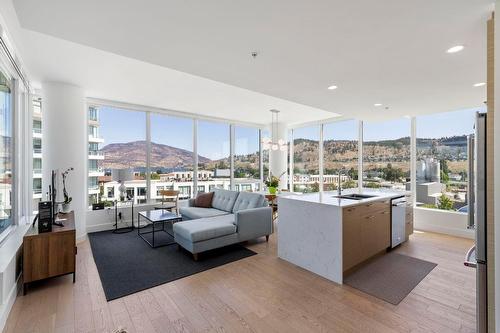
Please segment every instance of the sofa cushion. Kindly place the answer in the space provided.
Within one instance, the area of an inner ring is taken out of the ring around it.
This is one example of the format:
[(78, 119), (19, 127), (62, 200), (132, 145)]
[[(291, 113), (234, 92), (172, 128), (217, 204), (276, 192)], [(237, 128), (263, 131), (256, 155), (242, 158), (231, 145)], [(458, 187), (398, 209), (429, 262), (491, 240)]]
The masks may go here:
[(214, 193), (213, 192), (210, 192), (206, 193), (199, 193), (196, 197), (194, 203), (194, 207), (211, 208), (212, 206), (212, 201)]
[(236, 233), (236, 227), (234, 224), (234, 214), (228, 214), (223, 216), (218, 217), (206, 218), (188, 221), (178, 222), (173, 224), (173, 228), (174, 234), (179, 236), (194, 243), (228, 235)]
[(234, 213), (238, 211), (247, 209), (263, 207), (266, 200), (265, 196), (261, 194), (255, 193), (245, 192), (241, 192), (235, 202), (232, 212)]
[(229, 213), (231, 213), (235, 202), (239, 194), (239, 192), (220, 189), (214, 189), (214, 195), (212, 201), (212, 206), (213, 208), (225, 211)]
[(223, 215), (227, 215), (229, 213), (213, 208), (190, 207), (180, 207), (180, 214), (182, 215), (183, 219), (189, 219), (187, 220), (196, 219), (211, 217)]

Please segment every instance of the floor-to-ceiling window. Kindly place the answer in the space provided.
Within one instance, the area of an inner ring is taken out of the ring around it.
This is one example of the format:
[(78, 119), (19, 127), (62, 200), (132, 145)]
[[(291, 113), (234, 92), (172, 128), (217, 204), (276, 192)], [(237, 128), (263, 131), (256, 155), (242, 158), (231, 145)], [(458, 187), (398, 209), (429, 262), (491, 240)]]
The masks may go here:
[(219, 188), (230, 189), (230, 181), (231, 177), (230, 164), (230, 125), (226, 123), (199, 120), (197, 127), (198, 131), (197, 136), (198, 168), (198, 186), (203, 186), (215, 188)]
[(194, 173), (193, 134), (193, 120), (188, 118), (183, 118), (157, 114), (151, 114), (151, 154), (150, 158), (151, 180), (151, 186), (150, 193), (153, 200), (161, 200), (162, 196), (160, 191), (170, 189), (180, 191), (180, 199), (186, 199), (191, 198), (194, 192)]
[[(144, 187), (146, 183), (146, 156), (147, 152), (146, 133), (146, 113), (127, 110), (111, 107), (89, 107), (89, 161), (96, 160), (97, 169), (91, 161), (89, 166), (88, 185), (89, 205), (94, 203), (101, 202), (109, 203), (120, 198), (121, 194), (119, 190), (121, 183), (125, 184), (127, 191), (123, 193), (123, 198), (134, 199), (137, 204), (145, 201), (145, 197), (137, 195), (137, 188)], [(110, 199), (108, 195), (110, 186), (114, 188), (115, 197)]]
[[(265, 181), (269, 176), (270, 168), (270, 153), (268, 149), (262, 149), (262, 163), (263, 175), (262, 179)], [(261, 131), (261, 140), (264, 138), (270, 138), (271, 136), (270, 131), (266, 129)]]
[(312, 192), (317, 192), (320, 190), (319, 163), (319, 126), (312, 126), (310, 127), (295, 128), (293, 131), (293, 187), (293, 191), (305, 193)]
[(474, 133), (474, 116), (476, 109), (458, 111), (435, 114), (417, 117), (416, 123), (417, 143), (416, 151), (417, 155), (416, 170), (416, 198), (417, 206), (447, 210), (456, 210), (467, 212), (467, 195), (468, 167), (467, 136)]
[(323, 125), (323, 190), (328, 191), (336, 190), (339, 182), (339, 171), (342, 188), (356, 188), (358, 185), (358, 142), (359, 134), (358, 121), (354, 120), (347, 120), (338, 122), (328, 123)]
[(41, 98), (34, 98), (32, 102), (33, 108), (33, 123), (32, 127), (33, 147), (33, 185), (32, 189), (33, 193), (33, 203), (32, 207), (35, 214), (38, 210), (38, 204), (42, 199), (42, 103)]
[(366, 188), (386, 188), (402, 190), (407, 189), (407, 185), (410, 181), (410, 143), (411, 121), (409, 118), (400, 118), (398, 119), (380, 122), (363, 122), (363, 186)]
[(11, 99), (11, 81), (0, 71), (0, 135), (1, 139), (0, 144), (0, 235), (12, 225), (12, 207), (11, 203), (13, 187), (12, 163), (13, 159), (13, 144), (12, 140), (13, 122)]
[(252, 192), (260, 190), (260, 153), (259, 148), (260, 144), (259, 139), (259, 129), (248, 127), (235, 126), (234, 145), (234, 188), (238, 191), (248, 191)]

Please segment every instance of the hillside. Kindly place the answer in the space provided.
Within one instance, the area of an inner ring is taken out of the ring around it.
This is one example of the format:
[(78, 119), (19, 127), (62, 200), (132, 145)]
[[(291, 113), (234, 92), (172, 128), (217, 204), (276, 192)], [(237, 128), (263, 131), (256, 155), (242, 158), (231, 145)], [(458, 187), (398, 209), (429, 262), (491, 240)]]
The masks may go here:
[[(449, 161), (449, 167), (452, 172), (459, 172), (463, 170), (467, 159), (466, 152), (467, 145), (466, 136), (454, 136), (456, 137), (430, 138), (417, 138), (417, 160), (426, 156), (431, 156)], [(364, 142), (365, 162), (368, 169), (385, 167), (389, 163), (408, 172), (410, 155), (409, 137), (399, 139), (379, 141), (370, 141)], [(146, 161), (146, 141), (134, 141), (136, 142), (108, 144), (102, 150), (106, 157), (100, 164), (105, 168), (134, 168), (145, 167)], [(342, 167), (349, 168), (357, 168), (358, 144), (356, 140), (325, 140), (324, 145), (324, 164), (326, 172), (331, 172)], [(169, 169), (191, 167), (193, 162), (192, 152), (162, 144), (152, 143), (151, 167)], [(295, 139), (294, 144), (294, 165), (296, 172), (314, 174), (318, 174), (319, 160), (319, 141), (304, 139)], [(259, 163), (259, 154), (255, 152), (247, 155), (235, 155), (235, 169), (242, 174), (252, 174), (258, 171)], [(217, 168), (229, 168), (229, 156), (215, 161), (202, 156), (198, 156), (201, 168), (211, 170)]]
[[(410, 137), (404, 137), (400, 139), (376, 141), (365, 141), (363, 145), (365, 164), (368, 169), (385, 167), (389, 162), (394, 167), (403, 169), (403, 171), (409, 171), (410, 149)], [(436, 138), (417, 138), (417, 159), (427, 156), (432, 156), (440, 160), (443, 159), (448, 161), (451, 172), (459, 172), (463, 170), (466, 162), (467, 136), (459, 136)], [(358, 146), (357, 140), (324, 140), (324, 165), (326, 172), (344, 167), (348, 169), (357, 168)], [(319, 141), (300, 138), (294, 141), (294, 167), (297, 173), (318, 173), (319, 163)]]
[[(102, 148), (105, 158), (100, 165), (104, 168), (114, 168), (119, 169), (144, 167), (146, 164), (146, 141), (137, 141), (126, 143), (117, 143), (109, 144)], [(193, 153), (190, 151), (162, 144), (151, 142), (151, 168), (181, 168), (187, 166), (192, 166), (193, 162)], [(200, 163), (208, 163), (212, 161), (205, 157), (199, 155), (198, 159)]]

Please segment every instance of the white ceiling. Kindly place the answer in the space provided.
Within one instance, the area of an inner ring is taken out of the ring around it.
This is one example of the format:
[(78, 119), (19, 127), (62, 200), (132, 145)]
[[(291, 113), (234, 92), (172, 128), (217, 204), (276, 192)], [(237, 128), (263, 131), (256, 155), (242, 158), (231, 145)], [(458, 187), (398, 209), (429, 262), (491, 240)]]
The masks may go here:
[[(332, 117), (336, 113), (366, 119), (376, 119), (436, 112), (479, 106), (485, 99), (486, 87), (474, 88), (473, 83), (486, 81), (486, 21), (493, 7), (493, 0), (380, 0), (335, 0), (313, 1), (294, 0), (254, 1), (172, 1), (94, 0), (78, 1), (56, 0), (16, 0), (14, 5), (22, 31), (24, 48), (29, 55), (26, 60), (34, 79), (70, 81), (85, 87), (91, 96), (260, 123), (268, 123), (270, 108), (282, 109), (283, 118), (289, 123), (304, 122)], [(465, 44), (465, 50), (456, 54), (446, 54), (446, 49), (457, 44)], [(374, 108), (373, 103), (382, 103), (390, 109)], [(333, 91), (325, 89), (332, 83), (340, 87)], [(255, 60), (249, 54), (257, 50), (259, 54)]]

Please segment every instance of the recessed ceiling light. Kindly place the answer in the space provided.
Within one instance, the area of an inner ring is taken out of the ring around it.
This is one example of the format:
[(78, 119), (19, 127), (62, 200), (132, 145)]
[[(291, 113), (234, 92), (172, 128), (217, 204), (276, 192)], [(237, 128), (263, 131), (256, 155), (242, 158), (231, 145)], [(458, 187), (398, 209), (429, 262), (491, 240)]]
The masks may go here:
[(383, 105), (380, 103), (375, 103), (374, 105), (375, 107), (379, 107)]
[(327, 88), (329, 90), (334, 90), (338, 88), (336, 85), (332, 85)]
[(447, 53), (454, 53), (462, 51), (464, 48), (464, 46), (462, 45), (457, 45), (452, 47), (447, 50)]
[(477, 83), (472, 86), (476, 87), (481, 87), (486, 85), (486, 83), (484, 82), (479, 82), (481, 83)]

